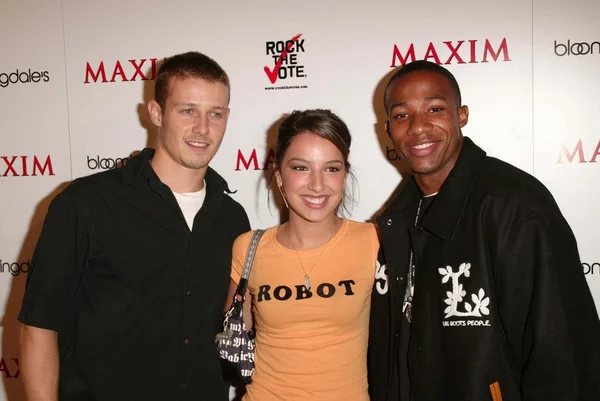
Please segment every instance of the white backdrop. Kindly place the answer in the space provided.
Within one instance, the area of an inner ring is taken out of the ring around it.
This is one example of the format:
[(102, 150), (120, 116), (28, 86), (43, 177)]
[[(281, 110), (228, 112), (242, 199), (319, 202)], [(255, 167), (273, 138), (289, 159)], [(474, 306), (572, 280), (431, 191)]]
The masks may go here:
[[(358, 185), (352, 219), (369, 220), (386, 204), (403, 177), (397, 156), (383, 130), (384, 113), (381, 102), (383, 87), (391, 72), (405, 60), (426, 59), (444, 64), (457, 76), (471, 119), (464, 131), (486, 151), (535, 175), (550, 188), (575, 232), (588, 282), (600, 307), (600, 253), (596, 245), (600, 212), (596, 206), (600, 173), (600, 138), (596, 122), (600, 113), (598, 72), (600, 67), (600, 3), (593, 0), (471, 0), (414, 2), (402, 1), (310, 0), (302, 2), (258, 0), (250, 3), (189, 0), (160, 1), (156, 0), (0, 0), (0, 243), (0, 308), (3, 312), (0, 370), (4, 387), (0, 400), (24, 401), (19, 378), (16, 319), (24, 289), (26, 272), (50, 199), (72, 179), (113, 167), (116, 161), (153, 143), (154, 135), (143, 104), (153, 95), (153, 66), (164, 57), (195, 49), (215, 58), (230, 75), (232, 86), (231, 116), (223, 146), (212, 164), (226, 179), (249, 214), (253, 229), (279, 223), (279, 211), (273, 202), (269, 207), (264, 168), (280, 118), (296, 108), (330, 108), (344, 119), (353, 133), (351, 160)], [(281, 43), (300, 34), (297, 44), (273, 84), (270, 78)]]

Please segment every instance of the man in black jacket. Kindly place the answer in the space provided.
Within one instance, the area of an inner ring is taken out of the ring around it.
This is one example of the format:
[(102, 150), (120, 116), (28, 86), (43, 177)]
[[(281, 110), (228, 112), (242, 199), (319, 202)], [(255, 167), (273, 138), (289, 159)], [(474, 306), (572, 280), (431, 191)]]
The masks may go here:
[(500, 160), (490, 157), (460, 131), (468, 122), (468, 108), (462, 104), (459, 87), (451, 73), (439, 65), (424, 61), (417, 61), (405, 66), (392, 77), (386, 89), (384, 102), (388, 116), (387, 129), (396, 149), (412, 169), (413, 176), (395, 201), (378, 219), (383, 250), (372, 305), (369, 370), (372, 400), (433, 401), (498, 400), (598, 400), (600, 396), (600, 321), (584, 276), (574, 236), (549, 191), (534, 177)]
[(236, 237), (250, 228), (245, 209), (228, 195), (229, 189), (224, 179), (208, 166), (218, 149), (225, 133), (229, 111), (229, 80), (226, 73), (215, 61), (200, 53), (191, 52), (171, 57), (160, 67), (155, 84), (155, 99), (148, 104), (151, 121), (159, 128), (156, 150), (148, 148), (129, 160), (126, 166), (75, 180), (53, 200), (34, 254), (19, 319), (22, 323), (20, 368), (28, 401), (152, 401), (185, 400), (227, 401), (228, 385), (223, 381), (214, 337), (219, 331), (230, 273), (232, 244)]

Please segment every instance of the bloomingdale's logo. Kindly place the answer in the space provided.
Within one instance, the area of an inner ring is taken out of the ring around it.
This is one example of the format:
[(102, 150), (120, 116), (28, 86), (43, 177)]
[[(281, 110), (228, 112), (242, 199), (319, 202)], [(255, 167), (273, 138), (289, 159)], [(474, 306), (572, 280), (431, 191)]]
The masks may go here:
[(394, 44), (393, 50), (391, 67), (403, 66), (407, 63), (417, 60), (428, 60), (440, 64), (460, 64), (487, 63), (491, 61), (512, 61), (509, 56), (509, 50), (506, 38), (503, 38), (498, 45), (494, 46), (494, 42), (489, 39), (485, 39), (485, 41), (471, 40), (445, 41), (439, 44), (435, 44), (431, 41), (426, 49), (419, 49), (416, 53), (414, 43), (410, 43), (405, 53), (401, 52), (397, 44)]
[(14, 276), (18, 276), (22, 273), (28, 273), (30, 264), (29, 260), (21, 262), (7, 262), (0, 259), (0, 273), (9, 273)]
[(124, 167), (128, 162), (130, 158), (134, 156), (135, 153), (132, 153), (129, 157), (115, 158), (100, 157), (99, 155), (95, 156), (87, 156), (87, 163), (88, 169), (93, 170), (106, 170), (113, 169), (119, 167)]
[[(560, 57), (573, 55), (578, 56), (592, 54), (600, 54), (600, 42), (596, 41), (591, 43), (583, 42), (573, 42), (572, 44), (570, 39), (568, 39), (566, 44), (558, 43), (555, 39), (554, 44), (554, 51), (556, 55)], [(594, 53), (594, 49), (596, 50)]]
[(31, 156), (25, 155), (23, 156), (0, 156), (0, 173), (0, 177), (17, 177), (40, 176), (48, 175), (53, 176), (55, 175), (50, 155), (39, 157), (37, 155)]
[(49, 82), (49, 71), (42, 71), (40, 72), (29, 69), (25, 71), (17, 69), (15, 72), (9, 73), (0, 73), (0, 87), (5, 88), (11, 84), (24, 83), (37, 83), (41, 81), (45, 82)]
[(582, 263), (583, 270), (585, 275), (600, 275), (600, 262), (596, 262), (592, 263)]

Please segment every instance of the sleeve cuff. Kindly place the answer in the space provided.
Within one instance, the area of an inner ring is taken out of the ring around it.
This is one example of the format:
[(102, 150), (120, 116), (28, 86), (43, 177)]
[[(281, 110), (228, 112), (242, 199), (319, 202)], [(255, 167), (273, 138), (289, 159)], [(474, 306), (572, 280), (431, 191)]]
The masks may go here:
[(24, 303), (17, 318), (18, 321), (26, 325), (44, 329), (52, 330), (58, 332), (61, 324), (62, 319), (60, 318), (48, 308), (41, 307), (38, 305), (32, 305)]

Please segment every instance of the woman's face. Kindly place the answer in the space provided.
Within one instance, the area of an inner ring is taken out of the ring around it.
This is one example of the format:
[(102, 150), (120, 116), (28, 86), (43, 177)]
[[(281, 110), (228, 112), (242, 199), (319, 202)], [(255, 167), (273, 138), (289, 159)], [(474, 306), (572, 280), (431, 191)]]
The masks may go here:
[(309, 222), (317, 222), (336, 217), (336, 211), (343, 197), (346, 177), (347, 173), (345, 160), (340, 150), (330, 141), (307, 131), (293, 138), (282, 160), (281, 165), (277, 167), (276, 179), (286, 198), (290, 211), (290, 220), (293, 214)]

